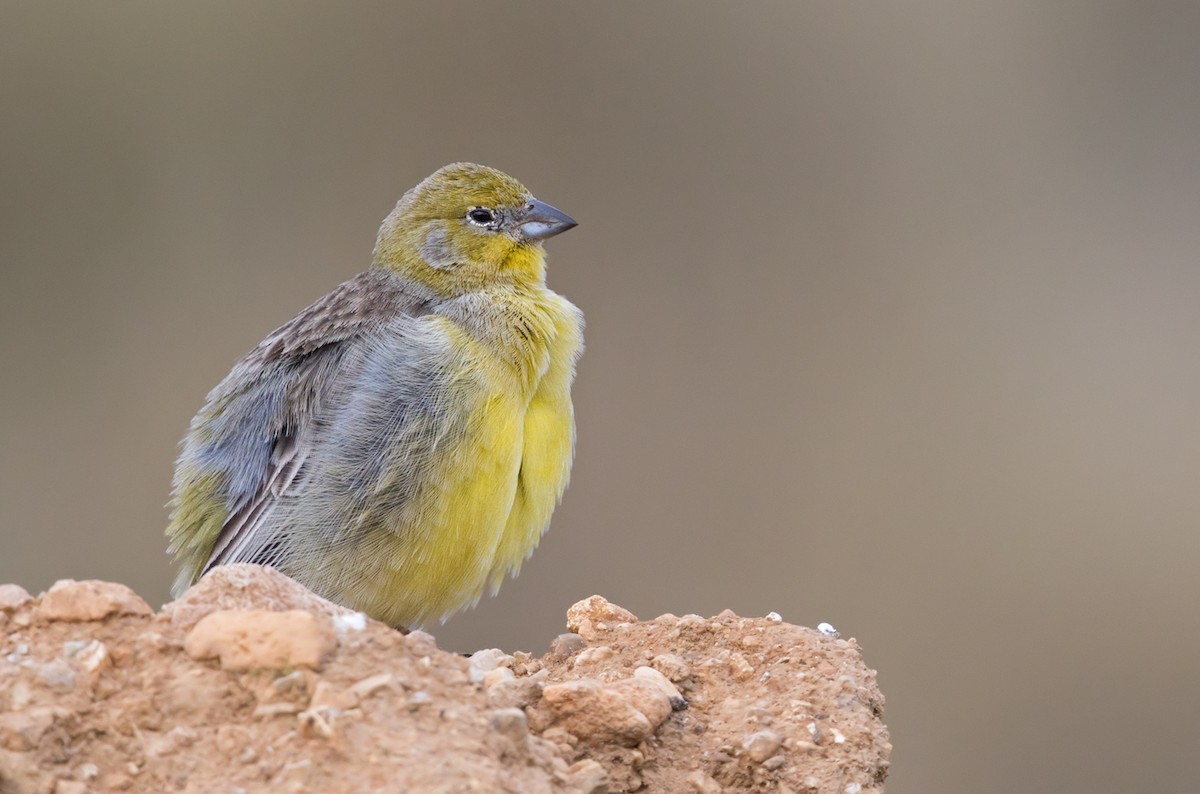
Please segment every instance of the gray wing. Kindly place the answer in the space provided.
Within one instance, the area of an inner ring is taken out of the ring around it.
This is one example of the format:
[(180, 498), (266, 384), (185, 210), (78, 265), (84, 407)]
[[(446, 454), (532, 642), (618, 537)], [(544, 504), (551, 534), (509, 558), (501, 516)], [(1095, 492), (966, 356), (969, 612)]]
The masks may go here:
[(404, 327), (429, 312), (424, 300), (405, 291), (398, 277), (372, 269), (344, 283), (272, 333), (240, 361), (212, 393), (192, 423), (177, 466), (169, 536), (170, 548), (182, 564), (175, 591), (183, 590), (211, 567), (231, 561), (264, 561), (271, 554), (269, 533), (259, 532), (283, 498), (302, 489), (307, 462), (331, 412), (344, 397), (374, 339), (386, 328)]

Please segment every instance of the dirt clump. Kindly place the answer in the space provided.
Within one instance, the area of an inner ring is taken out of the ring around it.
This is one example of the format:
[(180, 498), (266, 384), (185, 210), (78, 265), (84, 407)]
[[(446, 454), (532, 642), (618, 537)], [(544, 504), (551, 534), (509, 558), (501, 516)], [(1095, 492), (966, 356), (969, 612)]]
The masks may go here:
[(83, 794), (87, 792), (542, 792), (760, 792), (846, 794), (882, 791), (890, 749), (875, 672), (865, 667), (856, 642), (769, 618), (671, 616), (645, 621), (595, 595), (569, 609), (568, 632), (555, 639), (545, 656), (487, 648), (468, 657), (440, 650), (427, 632), (402, 633), (319, 598), (279, 573), (251, 565), (222, 566), (157, 614), (123, 585), (101, 582), (60, 582), (36, 599), (14, 585), (0, 585), (0, 794)]

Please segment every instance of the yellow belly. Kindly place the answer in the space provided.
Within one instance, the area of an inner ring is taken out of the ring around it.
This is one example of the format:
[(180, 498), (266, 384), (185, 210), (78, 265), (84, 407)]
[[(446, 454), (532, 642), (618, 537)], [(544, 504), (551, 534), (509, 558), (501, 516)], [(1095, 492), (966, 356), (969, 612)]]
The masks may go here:
[(387, 532), (381, 549), (371, 555), (380, 570), (359, 580), (361, 590), (350, 596), (356, 607), (395, 625), (414, 625), (446, 616), (478, 601), (486, 587), (496, 590), (506, 575), (515, 573), (536, 546), (567, 483), (573, 454), (574, 422), (569, 390), (580, 343), (577, 315), (564, 313), (544, 354), (539, 377), (529, 381), (515, 373), (489, 350), (454, 328), (457, 348), (471, 353), (470, 368), (486, 381), (477, 393), (484, 395), (470, 412), (469, 430), (454, 447), (439, 452), (437, 468), (424, 474), (421, 497), (406, 510), (394, 532)]

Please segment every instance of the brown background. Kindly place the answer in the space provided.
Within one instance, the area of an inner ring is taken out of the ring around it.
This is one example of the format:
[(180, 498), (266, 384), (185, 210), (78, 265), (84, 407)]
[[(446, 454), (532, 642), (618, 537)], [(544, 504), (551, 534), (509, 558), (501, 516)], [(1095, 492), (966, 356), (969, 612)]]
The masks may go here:
[(895, 746), (891, 792), (1192, 790), (1199, 733), (1200, 271), (1200, 17), (1196, 3), (987, 3), (789, 3), (399, 4), (6, 2), (0, 15), (0, 579), (42, 590), (58, 577), (115, 578), (162, 602), (169, 578), (161, 534), (175, 444), (208, 389), (264, 334), (367, 262), (377, 226), (402, 191), (445, 162), (468, 158), (503, 168), (581, 220), (580, 228), (551, 243), (551, 284), (586, 310), (588, 348), (577, 381), (579, 449), (573, 484), (540, 551), (498, 598), (436, 630), (444, 647), (544, 648), (572, 601), (597, 591), (640, 614), (780, 611), (792, 623), (830, 622), (861, 641), (886, 693)]

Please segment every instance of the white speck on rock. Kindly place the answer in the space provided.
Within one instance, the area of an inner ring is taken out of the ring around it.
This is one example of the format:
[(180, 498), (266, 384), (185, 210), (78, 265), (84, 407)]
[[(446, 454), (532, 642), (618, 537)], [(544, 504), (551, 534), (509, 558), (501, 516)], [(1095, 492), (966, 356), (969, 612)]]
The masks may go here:
[(364, 613), (358, 612), (349, 612), (347, 613), (335, 615), (333, 619), (333, 623), (336, 630), (340, 632), (353, 631), (363, 631), (367, 625), (367, 617)]
[(484, 649), (476, 652), (469, 657), (468, 670), (469, 678), (472, 683), (483, 683), (485, 676), (490, 672), (498, 668), (511, 668), (516, 658), (499, 649)]
[(839, 638), (840, 634), (829, 622), (822, 622), (818, 624), (817, 629), (823, 635), (834, 638)]

